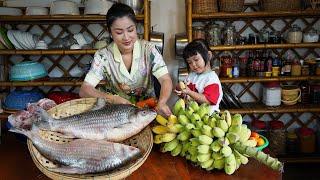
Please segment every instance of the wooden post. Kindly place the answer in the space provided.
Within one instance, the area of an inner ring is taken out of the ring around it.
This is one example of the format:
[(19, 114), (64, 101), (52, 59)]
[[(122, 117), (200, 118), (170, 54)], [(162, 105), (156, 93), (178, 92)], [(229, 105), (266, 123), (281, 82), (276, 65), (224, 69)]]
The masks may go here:
[(149, 35), (150, 31), (150, 4), (149, 0), (144, 0), (144, 38), (145, 40), (149, 40), (150, 39)]
[(186, 5), (185, 3), (186, 9), (186, 26), (187, 34), (188, 42), (191, 42), (192, 40), (192, 0), (187, 0), (185, 1)]

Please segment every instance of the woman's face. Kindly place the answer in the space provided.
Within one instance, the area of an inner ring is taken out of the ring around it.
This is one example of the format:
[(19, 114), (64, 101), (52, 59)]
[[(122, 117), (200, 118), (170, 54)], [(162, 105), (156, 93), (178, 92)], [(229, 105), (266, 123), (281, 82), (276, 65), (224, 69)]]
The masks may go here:
[(136, 26), (134, 22), (129, 18), (126, 16), (125, 16), (115, 20), (112, 24), (110, 28), (112, 37), (114, 41), (117, 45), (121, 53), (130, 52), (132, 52), (134, 45), (138, 37), (137, 35)]
[(194, 72), (199, 74), (204, 72), (209, 69), (207, 68), (209, 67), (207, 67), (203, 58), (198, 52), (197, 54), (188, 58), (187, 57), (187, 62), (190, 70)]

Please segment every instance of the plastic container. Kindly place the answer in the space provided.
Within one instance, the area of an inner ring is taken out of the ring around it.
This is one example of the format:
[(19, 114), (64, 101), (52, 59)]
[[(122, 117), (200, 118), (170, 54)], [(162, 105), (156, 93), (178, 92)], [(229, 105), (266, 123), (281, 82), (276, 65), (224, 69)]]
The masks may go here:
[(316, 143), (316, 139), (314, 130), (310, 128), (303, 127), (301, 128), (300, 128), (298, 132), (299, 136), (300, 146), (300, 152), (303, 153), (311, 153), (315, 152)]
[(40, 62), (29, 61), (26, 61), (18, 63), (11, 67), (10, 74), (10, 80), (13, 81), (28, 81), (37, 79), (42, 78), (47, 76), (48, 74), (43, 64), (39, 63)]
[(21, 110), (25, 109), (27, 104), (36, 102), (44, 97), (43, 93), (40, 93), (42, 92), (35, 90), (29, 91), (23, 90), (25, 91), (16, 90), (14, 91), (12, 91), (5, 99), (4, 104), (4, 108), (10, 110)]
[(269, 136), (269, 134), (267, 128), (267, 123), (265, 121), (259, 120), (253, 120), (251, 123), (251, 130), (266, 137), (267, 139)]
[(276, 155), (280, 154), (284, 154), (286, 149), (286, 136), (285, 127), (283, 122), (278, 120), (274, 120), (270, 122), (269, 142), (269, 146), (271, 151)]

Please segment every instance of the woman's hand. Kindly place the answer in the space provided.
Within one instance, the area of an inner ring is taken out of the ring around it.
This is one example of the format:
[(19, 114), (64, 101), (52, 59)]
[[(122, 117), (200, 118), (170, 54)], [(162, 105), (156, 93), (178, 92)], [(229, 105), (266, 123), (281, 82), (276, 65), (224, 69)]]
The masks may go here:
[(156, 109), (157, 113), (163, 115), (167, 117), (171, 115), (172, 113), (170, 109), (167, 104), (163, 103), (158, 103), (156, 107), (155, 106), (155, 111)]
[[(110, 101), (110, 103), (115, 104), (130, 104), (132, 103), (128, 100), (120, 96), (116, 95), (112, 95), (109, 99)], [(107, 99), (108, 101), (108, 98)]]

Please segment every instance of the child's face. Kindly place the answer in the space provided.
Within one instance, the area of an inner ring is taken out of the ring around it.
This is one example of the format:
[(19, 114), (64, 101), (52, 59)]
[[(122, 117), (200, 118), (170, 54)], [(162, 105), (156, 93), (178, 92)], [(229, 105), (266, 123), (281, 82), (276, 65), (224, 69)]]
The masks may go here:
[(198, 53), (197, 54), (197, 55), (192, 56), (188, 58), (187, 57), (187, 62), (190, 70), (194, 72), (200, 74), (198, 73), (202, 73), (206, 71), (207, 69), (206, 64), (205, 66), (205, 62), (202, 56)]

